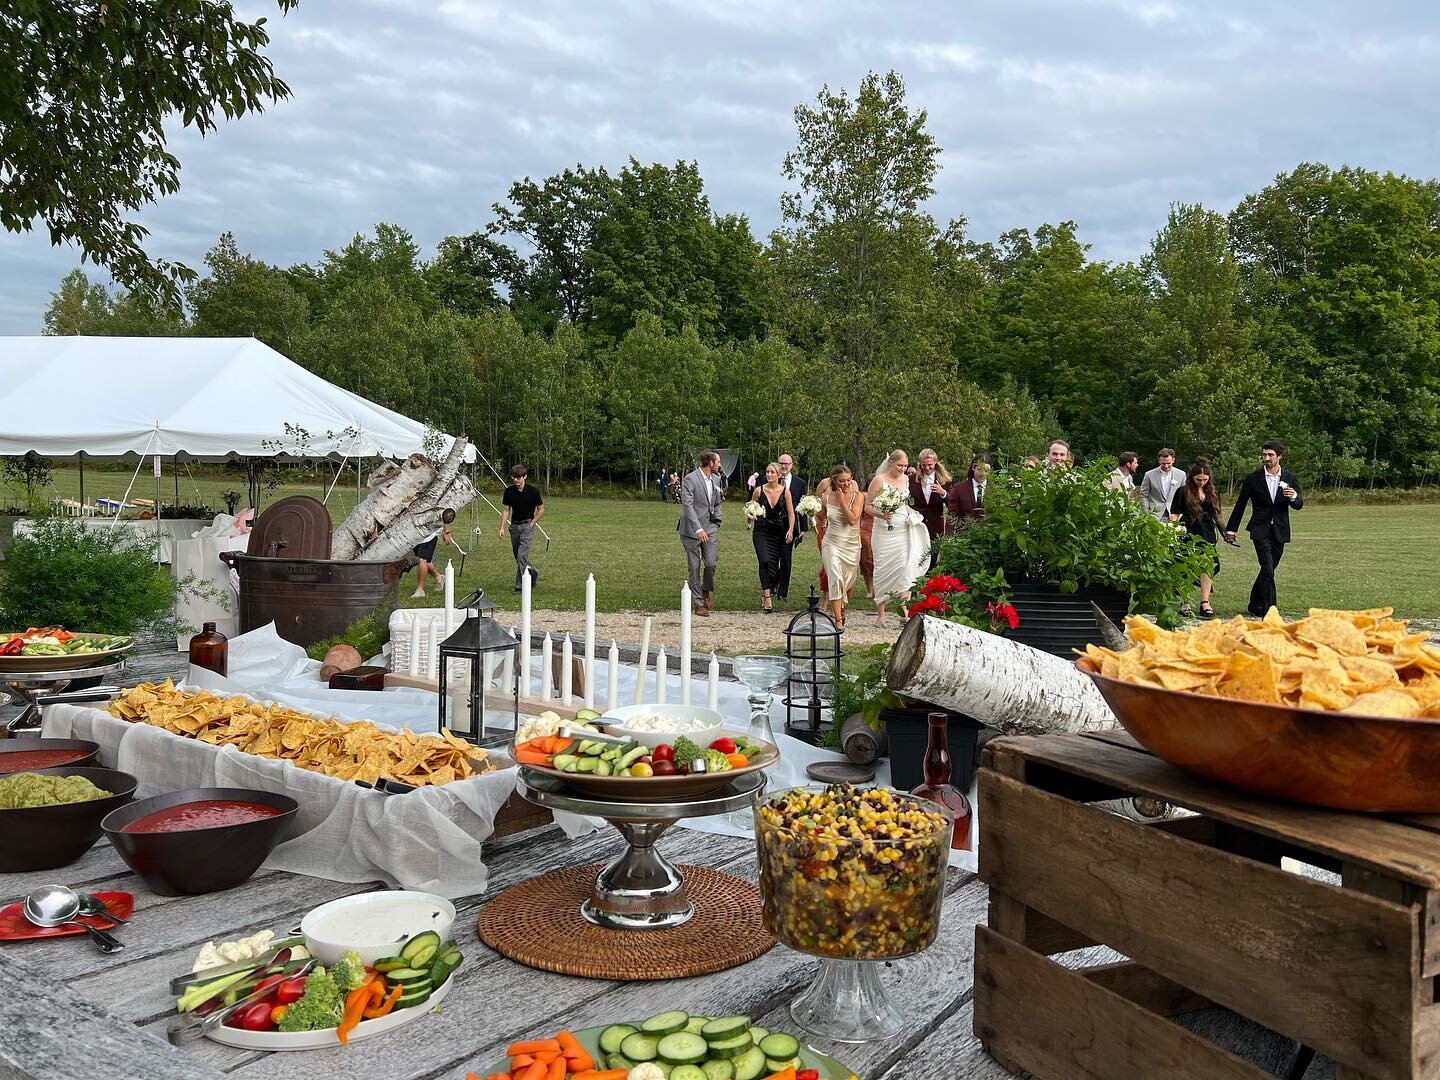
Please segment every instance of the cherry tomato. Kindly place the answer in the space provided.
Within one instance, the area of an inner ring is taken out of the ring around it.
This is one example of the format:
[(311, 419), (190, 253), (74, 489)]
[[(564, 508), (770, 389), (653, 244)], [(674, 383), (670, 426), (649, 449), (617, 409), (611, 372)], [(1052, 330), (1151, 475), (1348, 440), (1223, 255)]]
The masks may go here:
[(654, 775), (653, 768), (651, 764), (638, 760), (630, 766), (630, 772), (633, 777), (649, 777)]
[(272, 1014), (273, 1006), (267, 1001), (260, 1001), (240, 1011), (240, 1027), (245, 1030), (256, 1031), (264, 1031), (269, 1030), (273, 1027)]
[(278, 1027), (285, 1014), (290, 1008), (290, 1004), (280, 1004), (273, 1007), (271, 1013), (271, 1020), (272, 1024)]
[(728, 755), (736, 751), (736, 744), (733, 739), (726, 737), (721, 737), (712, 742), (709, 748)]
[(672, 776), (676, 774), (677, 770), (672, 760), (664, 759), (657, 759), (650, 766), (655, 776)]
[(636, 759), (636, 764), (641, 763), (649, 765), (653, 765), (654, 759), (652, 755), (644, 755)]
[(815, 1069), (803, 1069), (796, 1072), (795, 1080), (819, 1080), (819, 1072)]
[(655, 746), (649, 756), (652, 758), (652, 762), (668, 761), (673, 762), (674, 758), (673, 748), (668, 744), (661, 743)]
[(273, 991), (286, 979), (282, 974), (274, 974), (261, 979), (254, 988), (255, 991), (264, 990), (268, 992)]
[(286, 979), (277, 986), (274, 997), (278, 1005), (289, 1005), (300, 999), (304, 993), (306, 976), (296, 976)]

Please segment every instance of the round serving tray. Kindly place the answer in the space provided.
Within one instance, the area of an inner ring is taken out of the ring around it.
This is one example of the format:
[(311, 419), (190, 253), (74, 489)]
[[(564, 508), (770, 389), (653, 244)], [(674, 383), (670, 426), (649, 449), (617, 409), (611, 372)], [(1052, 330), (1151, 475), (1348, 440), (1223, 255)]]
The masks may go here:
[[(133, 643), (120, 648), (111, 650), (39, 656), (0, 656), (0, 676), (10, 673), (28, 673), (66, 671), (74, 671), (90, 667), (123, 655), (133, 648)], [(7, 639), (17, 632), (0, 633), (0, 637)]]
[[(564, 772), (548, 766), (527, 765), (526, 768), (545, 776), (557, 779), (567, 787), (582, 794), (603, 799), (670, 802), (694, 799), (724, 787), (734, 780), (754, 774), (778, 762), (781, 753), (775, 745), (750, 738), (752, 743), (763, 747), (762, 753), (751, 759), (746, 767), (723, 772), (681, 776), (624, 777), (620, 776), (601, 777), (593, 774)], [(716, 738), (726, 735), (736, 739), (742, 733), (723, 731)]]
[[(335, 1029), (305, 1032), (252, 1031), (221, 1026), (208, 1032), (207, 1037), (216, 1042), (236, 1048), (276, 1052), (334, 1048), (340, 1046)], [(349, 1043), (383, 1034), (430, 1014), (433, 1005), (439, 1004), (447, 995), (454, 983), (453, 975), (420, 1006), (393, 1011), (385, 1016), (363, 1021), (347, 1034)]]

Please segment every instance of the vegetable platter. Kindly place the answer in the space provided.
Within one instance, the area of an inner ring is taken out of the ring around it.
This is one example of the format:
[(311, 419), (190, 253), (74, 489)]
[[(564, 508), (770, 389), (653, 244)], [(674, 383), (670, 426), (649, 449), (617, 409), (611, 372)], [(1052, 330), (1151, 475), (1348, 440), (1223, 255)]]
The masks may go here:
[[(753, 1025), (749, 1017), (736, 1015), (720, 1017), (699, 1016), (676, 1010), (636, 1021), (623, 1022), (574, 1032), (562, 1031), (550, 1038), (514, 1042), (508, 1049), (509, 1059), (487, 1068), (483, 1080), (854, 1080), (854, 1073), (834, 1059), (803, 1045), (797, 1037)], [(465, 1080), (481, 1080), (480, 1073), (470, 1073)]]
[(737, 733), (723, 731), (706, 746), (701, 747), (682, 735), (672, 744), (662, 743), (652, 747), (623, 738), (596, 733), (592, 737), (555, 735), (537, 737), (515, 745), (514, 758), (523, 767), (551, 775), (582, 794), (625, 800), (669, 802), (695, 798), (725, 786), (735, 779), (768, 767), (779, 761), (779, 749), (772, 744)]
[(124, 636), (70, 632), (61, 627), (31, 627), (23, 631), (0, 632), (0, 673), (64, 671), (88, 667), (117, 656), (132, 648), (134, 639)]

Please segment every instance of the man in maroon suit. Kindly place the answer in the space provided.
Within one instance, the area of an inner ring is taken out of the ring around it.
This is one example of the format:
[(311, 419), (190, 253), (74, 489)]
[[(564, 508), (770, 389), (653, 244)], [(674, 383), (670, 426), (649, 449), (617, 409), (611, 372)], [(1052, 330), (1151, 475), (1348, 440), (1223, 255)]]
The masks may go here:
[(991, 467), (989, 455), (977, 455), (971, 465), (966, 479), (951, 484), (947, 497), (947, 509), (952, 527), (967, 519), (982, 519), (984, 515), (984, 499)]
[(918, 456), (919, 471), (909, 477), (910, 494), (913, 508), (924, 520), (932, 545), (930, 569), (934, 569), (938, 553), (933, 548), (934, 539), (944, 531), (947, 488), (951, 480), (950, 474), (939, 461), (935, 450), (927, 448), (922, 450)]

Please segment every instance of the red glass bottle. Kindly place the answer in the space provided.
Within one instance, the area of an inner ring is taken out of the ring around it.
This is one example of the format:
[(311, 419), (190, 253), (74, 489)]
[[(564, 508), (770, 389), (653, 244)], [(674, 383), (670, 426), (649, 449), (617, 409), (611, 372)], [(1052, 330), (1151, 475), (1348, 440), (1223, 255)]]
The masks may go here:
[(954, 828), (951, 845), (953, 849), (970, 850), (970, 826), (971, 812), (966, 794), (950, 784), (951, 762), (947, 747), (948, 732), (946, 712), (935, 711), (928, 714), (928, 745), (923, 767), (925, 782), (910, 793), (914, 796), (938, 803), (950, 810), (954, 817)]
[(214, 622), (205, 622), (202, 631), (191, 638), (188, 653), (189, 663), (198, 667), (210, 670), (222, 676), (227, 675), (228, 661), (228, 638), (218, 631)]

